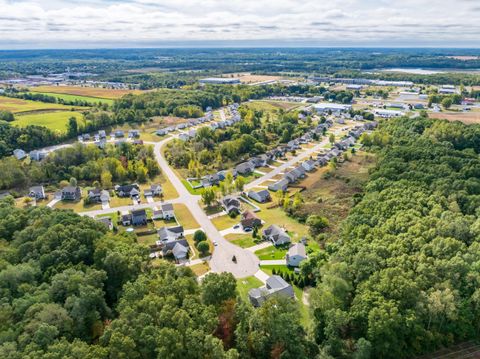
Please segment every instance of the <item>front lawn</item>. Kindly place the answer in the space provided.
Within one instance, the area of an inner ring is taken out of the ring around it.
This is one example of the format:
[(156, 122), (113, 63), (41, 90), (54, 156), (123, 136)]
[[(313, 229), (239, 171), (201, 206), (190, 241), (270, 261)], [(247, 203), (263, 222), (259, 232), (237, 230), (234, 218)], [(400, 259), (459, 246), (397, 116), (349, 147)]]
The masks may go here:
[(237, 218), (232, 218), (228, 215), (223, 215), (212, 219), (212, 222), (219, 231), (227, 229), (232, 227), (240, 222), (240, 216), (235, 217)]
[(229, 234), (225, 236), (225, 240), (226, 239), (232, 243), (243, 248), (248, 248), (253, 246), (257, 244), (251, 234)]
[(195, 229), (200, 228), (200, 226), (191, 213), (187, 206), (183, 204), (174, 204), (174, 210), (176, 218), (180, 225), (182, 225), (186, 230), (189, 229)]
[(288, 250), (287, 248), (283, 247), (278, 248), (274, 246), (269, 246), (271, 247), (264, 248), (257, 251), (255, 253), (259, 258), (261, 260), (277, 260), (284, 259), (286, 254)]
[(210, 268), (208, 262), (204, 262), (204, 263), (197, 264), (189, 267), (195, 274), (197, 276), (201, 276), (209, 272), (210, 270)]

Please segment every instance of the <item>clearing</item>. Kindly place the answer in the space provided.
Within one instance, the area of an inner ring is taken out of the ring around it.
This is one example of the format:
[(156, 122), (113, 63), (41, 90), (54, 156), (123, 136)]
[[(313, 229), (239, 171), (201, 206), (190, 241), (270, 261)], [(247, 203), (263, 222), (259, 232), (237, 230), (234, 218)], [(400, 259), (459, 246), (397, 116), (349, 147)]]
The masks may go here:
[(70, 117), (75, 117), (79, 122), (83, 122), (83, 114), (79, 112), (71, 111), (57, 111), (53, 112), (42, 112), (30, 114), (18, 115), (16, 116), (16, 120), (11, 123), (12, 125), (21, 127), (25, 127), (29, 125), (36, 125), (45, 127), (55, 131), (64, 132), (66, 131), (66, 126)]
[(302, 103), (293, 102), (271, 101), (261, 100), (259, 101), (251, 101), (246, 103), (245, 105), (252, 109), (259, 111), (273, 111), (282, 109), (286, 111), (289, 111), (306, 105)]
[(114, 101), (113, 99), (108, 99), (96, 97), (67, 94), (60, 94), (49, 92), (39, 92), (35, 91), (35, 93), (55, 97), (55, 98), (67, 101), (83, 101), (96, 104), (99, 103), (105, 103), (109, 105), (113, 105)]
[(140, 94), (144, 92), (140, 90), (109, 89), (100, 87), (94, 87), (66, 86), (40, 86), (29, 89), (32, 92), (50, 93), (61, 94), (66, 94), (82, 96), (101, 98), (108, 99), (117, 99), (127, 94), (133, 93), (134, 94)]
[(41, 111), (45, 111), (49, 110), (56, 111), (61, 110), (66, 111), (71, 110), (72, 107), (59, 104), (45, 103), (37, 101), (33, 101), (14, 98), (0, 96), (0, 110), (4, 110), (9, 111), (15, 114), (24, 112)]
[(444, 119), (450, 121), (459, 121), (467, 125), (472, 124), (476, 124), (480, 123), (480, 112), (476, 111), (470, 111), (468, 112), (448, 112), (430, 113), (428, 114), (429, 118), (436, 119)]

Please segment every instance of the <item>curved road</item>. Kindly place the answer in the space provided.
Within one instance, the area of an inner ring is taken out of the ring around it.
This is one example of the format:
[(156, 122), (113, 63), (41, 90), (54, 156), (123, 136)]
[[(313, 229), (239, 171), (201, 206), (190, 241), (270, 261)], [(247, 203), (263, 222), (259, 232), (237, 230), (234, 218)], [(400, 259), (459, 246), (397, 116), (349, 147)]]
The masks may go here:
[[(209, 262), (212, 272), (230, 272), (237, 278), (241, 278), (251, 276), (258, 272), (260, 261), (252, 252), (232, 244), (223, 237), (199, 205), (200, 196), (191, 194), (185, 187), (181, 181), (170, 167), (164, 157), (161, 150), (164, 145), (176, 137), (170, 137), (154, 144), (154, 152), (159, 165), (162, 169), (163, 173), (170, 181), (177, 191), (180, 196), (174, 202), (184, 203), (189, 209), (193, 216), (207, 235), (211, 241), (216, 241), (218, 245), (216, 246), (211, 259)], [(232, 260), (233, 255), (237, 261), (235, 264)]]

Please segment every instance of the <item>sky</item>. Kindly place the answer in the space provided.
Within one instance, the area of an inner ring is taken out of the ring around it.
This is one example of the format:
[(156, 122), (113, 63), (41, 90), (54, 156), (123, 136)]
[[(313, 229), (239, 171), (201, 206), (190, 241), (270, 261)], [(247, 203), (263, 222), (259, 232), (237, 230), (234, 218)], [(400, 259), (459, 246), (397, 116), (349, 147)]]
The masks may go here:
[(373, 46), (392, 47), (480, 47), (480, 0), (258, 0), (24, 0), (0, 0), (0, 49), (39, 48), (151, 47), (186, 46)]

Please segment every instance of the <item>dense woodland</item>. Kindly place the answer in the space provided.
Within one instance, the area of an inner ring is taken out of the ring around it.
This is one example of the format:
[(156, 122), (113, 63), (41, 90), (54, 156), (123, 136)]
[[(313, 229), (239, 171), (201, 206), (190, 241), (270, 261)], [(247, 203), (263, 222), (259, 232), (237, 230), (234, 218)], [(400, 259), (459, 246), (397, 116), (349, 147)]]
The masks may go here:
[(419, 118), (390, 120), (383, 123), (379, 131), (364, 137), (364, 142), (380, 154), (379, 166), (372, 172), (363, 197), (353, 209), (344, 224), (340, 239), (326, 248), (331, 257), (317, 269), (306, 266), (317, 279), (317, 287), (311, 294), (315, 341), (321, 345), (326, 352), (334, 357), (406, 358), (460, 341), (478, 337), (480, 310), (480, 222), (478, 209), (480, 204), (480, 127)]
[(8, 199), (0, 202), (0, 279), (1, 304), (0, 309), (0, 357), (12, 359), (35, 358), (63, 359), (152, 358), (312, 358), (316, 352), (315, 345), (309, 343), (299, 322), (300, 315), (294, 303), (273, 298), (257, 311), (237, 297), (235, 279), (229, 274), (208, 274), (200, 286), (190, 269), (163, 263), (153, 268), (148, 260), (147, 249), (137, 244), (135, 239), (126, 234), (120, 235), (107, 234), (104, 226), (86, 217), (81, 217), (71, 212), (44, 208), (18, 209)]

